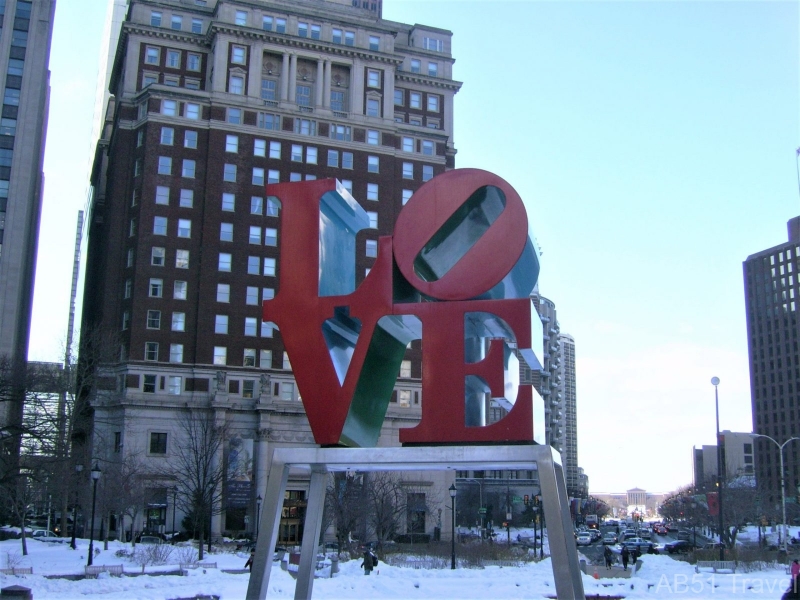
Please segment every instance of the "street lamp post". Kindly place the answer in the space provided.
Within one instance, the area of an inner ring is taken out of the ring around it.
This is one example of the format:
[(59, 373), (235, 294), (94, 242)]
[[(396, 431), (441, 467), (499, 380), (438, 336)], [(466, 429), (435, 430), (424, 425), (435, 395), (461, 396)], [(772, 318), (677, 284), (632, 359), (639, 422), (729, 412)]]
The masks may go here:
[(724, 561), (723, 523), (723, 467), (721, 441), (720, 436), (719, 417), (718, 386), (721, 380), (717, 377), (712, 377), (711, 382), (715, 389), (716, 427), (717, 459), (717, 482), (718, 492), (719, 537), (720, 545), (719, 549), (720, 557), (720, 561)]
[(545, 528), (543, 510), (542, 502), (542, 498), (541, 494), (536, 496), (537, 501), (539, 516), (540, 532), (541, 536), (540, 543), (540, 560), (544, 558), (543, 549), (544, 532)]
[(456, 566), (455, 543), (456, 530), (455, 529), (455, 500), (457, 489), (454, 483), (449, 488), (449, 492), (451, 499), (451, 570), (455, 570)]
[(92, 566), (93, 558), (93, 544), (94, 522), (95, 517), (96, 495), (98, 481), (101, 475), (101, 471), (97, 462), (91, 471), (91, 478), (93, 482), (92, 510), (90, 528), (90, 542), (88, 554), (87, 566)]
[(171, 540), (173, 545), (175, 544), (175, 537), (176, 533), (175, 528), (176, 507), (177, 489), (177, 485), (172, 488), (173, 501), (172, 506), (172, 536)]
[[(70, 546), (74, 551), (76, 548), (77, 511), (78, 498), (77, 483), (76, 484), (76, 492), (75, 503), (73, 507), (72, 538), (71, 539)], [(76, 481), (78, 478), (83, 469), (83, 464), (76, 464), (75, 467), (76, 477)]]
[(783, 444), (779, 444), (775, 439), (767, 435), (761, 434), (751, 434), (752, 438), (761, 437), (766, 438), (775, 444), (779, 449), (780, 486), (781, 490), (782, 520), (782, 539), (783, 553), (787, 554), (787, 527), (785, 495), (785, 479), (783, 455), (783, 451), (786, 445), (795, 440), (800, 440), (798, 437), (792, 437), (786, 440)]
[(259, 494), (256, 500), (257, 504), (257, 508), (256, 531), (256, 539), (258, 538), (260, 521), (260, 510), (262, 502), (262, 498), (260, 494)]

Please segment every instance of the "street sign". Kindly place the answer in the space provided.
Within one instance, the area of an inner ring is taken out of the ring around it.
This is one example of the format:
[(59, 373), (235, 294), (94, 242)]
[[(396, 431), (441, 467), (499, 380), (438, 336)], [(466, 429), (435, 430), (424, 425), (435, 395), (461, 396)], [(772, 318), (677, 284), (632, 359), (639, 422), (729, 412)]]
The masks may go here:
[(479, 514), (485, 514), (487, 513), (487, 509), (485, 507), (481, 507), (479, 510)]
[(519, 496), (513, 496), (512, 498), (512, 502), (517, 503), (523, 502), (523, 498)]

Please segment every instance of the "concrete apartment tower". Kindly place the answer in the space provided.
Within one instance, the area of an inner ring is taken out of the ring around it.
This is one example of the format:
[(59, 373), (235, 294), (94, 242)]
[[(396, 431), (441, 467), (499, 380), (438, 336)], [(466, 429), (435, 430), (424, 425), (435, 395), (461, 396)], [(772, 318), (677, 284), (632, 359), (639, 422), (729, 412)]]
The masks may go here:
[[(798, 321), (800, 246), (800, 216), (788, 221), (788, 241), (750, 256), (743, 263), (753, 426), (754, 433), (769, 435), (781, 444), (800, 432), (800, 368), (798, 344)], [(778, 448), (766, 438), (754, 438), (756, 482), (759, 490), (768, 494), (771, 502), (780, 504), (780, 476)], [(787, 498), (797, 497), (800, 480), (800, 443), (792, 441), (784, 450)]]
[[(147, 509), (133, 529), (164, 530), (175, 518), (170, 479), (155, 475), (169, 465), (181, 441), (178, 420), (188, 407), (212, 412), (217, 423), (227, 425), (230, 438), (216, 460), (227, 461), (232, 449), (249, 460), (253, 478), (243, 496), (224, 493), (220, 512), (212, 518), (212, 535), (255, 528), (258, 496), (264, 497), (272, 447), (314, 445), (279, 330), (261, 320), (261, 304), (277, 292), (281, 205), (264, 194), (266, 183), (337, 178), (371, 216), (372, 228), (357, 235), (357, 283), (365, 278), (376, 258), (378, 236), (391, 234), (398, 213), (416, 189), (437, 174), (454, 167), (453, 98), (461, 84), (452, 78), (451, 32), (438, 28), (382, 20), (380, 1), (130, 0), (110, 79), (110, 98), (94, 161), (82, 325), (83, 347), (98, 367), (90, 399), (95, 416), (89, 450), (95, 458), (113, 462), (135, 455), (149, 474)], [(414, 341), (402, 365), (379, 444), (397, 445), (399, 428), (412, 425), (420, 418), (421, 345)], [(295, 543), (300, 539), (308, 480), (291, 477), (280, 542)], [(405, 522), (411, 533), (433, 530), (437, 517), (426, 509), (424, 485), (411, 503), (417, 507)], [(435, 473), (418, 477), (445, 495), (451, 481)]]
[[(24, 362), (27, 358), (42, 196), (44, 183), (43, 162), (49, 99), (49, 74), (48, 67), (56, 0), (6, 0), (0, 3), (0, 70), (5, 73), (2, 114), (0, 118), (0, 356)], [(0, 420), (5, 423), (21, 417), (21, 407), (13, 403), (4, 403)]]

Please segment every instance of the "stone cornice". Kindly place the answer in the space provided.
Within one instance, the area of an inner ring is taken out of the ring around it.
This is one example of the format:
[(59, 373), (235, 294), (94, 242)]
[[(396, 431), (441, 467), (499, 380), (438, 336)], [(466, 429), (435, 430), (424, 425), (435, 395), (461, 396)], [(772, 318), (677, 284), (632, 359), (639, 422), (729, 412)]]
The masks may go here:
[(395, 79), (399, 81), (443, 89), (451, 90), (455, 92), (459, 91), (464, 82), (431, 77), (416, 73), (411, 73), (407, 71), (398, 71), (395, 72)]

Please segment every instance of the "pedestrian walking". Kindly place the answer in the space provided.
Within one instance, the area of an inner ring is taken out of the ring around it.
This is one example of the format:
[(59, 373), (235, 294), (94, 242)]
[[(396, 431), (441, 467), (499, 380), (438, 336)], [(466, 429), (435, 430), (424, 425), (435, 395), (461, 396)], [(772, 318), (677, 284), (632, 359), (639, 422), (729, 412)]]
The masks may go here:
[(607, 570), (610, 570), (612, 565), (613, 559), (613, 554), (609, 546), (604, 546), (604, 557)]
[(641, 554), (639, 548), (637, 547), (632, 550), (631, 555), (631, 564), (635, 567), (637, 561)]
[(790, 572), (791, 574), (791, 580), (792, 590), (794, 594), (798, 594), (798, 575), (800, 575), (800, 564), (796, 558), (792, 563)]
[(252, 565), (254, 560), (255, 550), (256, 549), (252, 549), (250, 553), (250, 555), (246, 562), (244, 566), (245, 569), (250, 569), (248, 570), (252, 571)]
[(365, 575), (369, 575), (374, 565), (373, 562), (373, 556), (370, 550), (366, 549), (364, 552), (363, 559), (361, 566), (364, 569)]
[(623, 546), (621, 554), (622, 562), (624, 570), (627, 571), (628, 561), (629, 563), (630, 554), (628, 548), (625, 546)]

